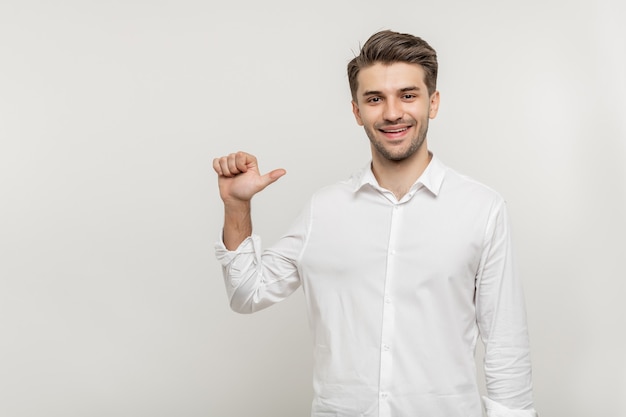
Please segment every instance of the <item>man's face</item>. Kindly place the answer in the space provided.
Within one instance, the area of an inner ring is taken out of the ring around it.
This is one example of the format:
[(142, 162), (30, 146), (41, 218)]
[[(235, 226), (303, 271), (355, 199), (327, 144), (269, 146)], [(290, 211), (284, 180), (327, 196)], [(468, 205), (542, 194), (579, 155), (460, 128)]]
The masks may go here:
[[(425, 142), (428, 128), (428, 121), (436, 116), (439, 103), (439, 92), (434, 92), (430, 97), (424, 80), (424, 71), (420, 65), (397, 62), (389, 65), (377, 63), (360, 71), (358, 75), (358, 86), (356, 101), (352, 101), (353, 111), (358, 124), (363, 126), (371, 142), (373, 158), (381, 157), (390, 161), (402, 161), (416, 154)], [(425, 146), (423, 152), (427, 151)]]

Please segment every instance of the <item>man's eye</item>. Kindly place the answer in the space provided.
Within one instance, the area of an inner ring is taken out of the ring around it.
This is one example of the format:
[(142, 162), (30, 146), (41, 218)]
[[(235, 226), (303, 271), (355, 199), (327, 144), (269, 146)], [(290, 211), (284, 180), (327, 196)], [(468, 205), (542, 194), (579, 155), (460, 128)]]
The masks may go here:
[(377, 103), (381, 101), (381, 98), (379, 97), (371, 97), (368, 101), (371, 103)]
[(403, 99), (408, 100), (414, 99), (415, 97), (415, 95), (411, 94), (405, 94), (404, 96), (403, 94)]

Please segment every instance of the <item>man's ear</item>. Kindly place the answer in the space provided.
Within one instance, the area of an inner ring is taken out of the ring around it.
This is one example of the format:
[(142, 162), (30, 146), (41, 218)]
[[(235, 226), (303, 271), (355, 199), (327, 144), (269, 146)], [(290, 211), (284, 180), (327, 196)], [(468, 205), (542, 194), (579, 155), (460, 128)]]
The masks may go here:
[(435, 91), (430, 97), (429, 108), (429, 117), (430, 119), (434, 119), (437, 115), (439, 108), (440, 99), (440, 95), (439, 91)]
[(353, 99), (351, 102), (352, 106), (352, 110), (355, 117), (356, 121), (359, 126), (363, 126), (363, 123), (361, 117), (359, 108), (357, 104)]

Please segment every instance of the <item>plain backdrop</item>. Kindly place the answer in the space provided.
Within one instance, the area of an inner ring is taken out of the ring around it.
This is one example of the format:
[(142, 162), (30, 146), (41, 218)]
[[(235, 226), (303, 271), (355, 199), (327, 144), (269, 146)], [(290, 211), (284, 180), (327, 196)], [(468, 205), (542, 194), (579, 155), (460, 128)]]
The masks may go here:
[(307, 416), (311, 399), (311, 343), (301, 291), (282, 303), (253, 315), (239, 315), (229, 310), (220, 269), (212, 251), (222, 223), (222, 209), (211, 164), (212, 158), (242, 149), (258, 155), (262, 171), (283, 167), (289, 173), (253, 200), (255, 229), (269, 245), (285, 230), (314, 190), (346, 177), (369, 161), (368, 141), (352, 117), (345, 66), (371, 34), (384, 28), (421, 35), (439, 51), (441, 108), (429, 131), (430, 148), (448, 165), (498, 190), (507, 200), (512, 219), (517, 266), (525, 285), (531, 339), (536, 407), (546, 417), (626, 416), (626, 273), (623, 266), (626, 255), (626, 5), (619, 0), (442, 1), (236, 1), (154, 0), (64, 1), (0, 0), (0, 417), (167, 417), (284, 417)]

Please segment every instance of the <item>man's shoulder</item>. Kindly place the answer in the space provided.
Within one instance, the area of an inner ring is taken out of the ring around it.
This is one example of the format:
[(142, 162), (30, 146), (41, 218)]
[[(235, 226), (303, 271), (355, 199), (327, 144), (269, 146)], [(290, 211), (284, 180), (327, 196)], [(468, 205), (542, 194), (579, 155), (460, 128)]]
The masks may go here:
[(446, 166), (446, 171), (442, 186), (442, 195), (451, 194), (459, 194), (473, 200), (482, 200), (486, 202), (497, 203), (505, 201), (500, 193), (488, 185), (468, 175), (459, 172)]
[(357, 191), (362, 184), (363, 178), (367, 170), (367, 166), (355, 171), (346, 178), (324, 186), (318, 189), (314, 192), (313, 197), (315, 199), (319, 199), (345, 197), (349, 197)]
[(334, 199), (335, 198), (348, 197), (354, 192), (355, 184), (352, 177), (327, 185), (323, 186), (315, 191), (313, 194), (313, 199), (316, 200)]

